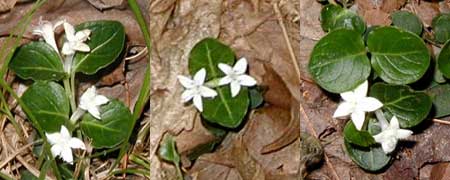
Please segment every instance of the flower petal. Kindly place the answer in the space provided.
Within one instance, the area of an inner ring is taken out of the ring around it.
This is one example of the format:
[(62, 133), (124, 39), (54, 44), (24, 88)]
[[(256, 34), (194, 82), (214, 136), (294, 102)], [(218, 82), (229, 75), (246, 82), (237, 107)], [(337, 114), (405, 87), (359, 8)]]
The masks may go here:
[(355, 96), (353, 91), (346, 91), (348, 92), (340, 93), (340, 95), (344, 101), (351, 102), (355, 102), (357, 99)]
[(355, 89), (353, 91), (356, 98), (359, 98), (366, 97), (368, 89), (368, 81), (366, 80)]
[(414, 133), (410, 130), (400, 129), (398, 129), (396, 134), (396, 138), (399, 139), (405, 139), (412, 135)]
[(72, 149), (71, 151), (70, 147), (66, 146), (68, 147), (63, 147), (63, 148), (60, 155), (64, 161), (70, 163), (68, 164), (73, 164), (73, 160)]
[(200, 95), (203, 97), (213, 97), (217, 96), (217, 92), (214, 90), (205, 86), (201, 86), (199, 87), (200, 89)]
[(62, 125), (60, 131), (61, 137), (63, 140), (64, 141), (69, 140), (71, 137), (71, 135), (66, 127)]
[(96, 95), (94, 101), (95, 105), (98, 105), (96, 106), (105, 104), (110, 101), (109, 100), (107, 97), (106, 97), (102, 95)]
[(75, 41), (76, 40), (74, 35), (75, 33), (74, 27), (70, 24), (66, 22), (63, 23), (63, 24), (67, 40), (71, 41)]
[(48, 139), (49, 143), (53, 145), (53, 144), (57, 144), (62, 138), (60, 133), (58, 132), (54, 132), (56, 133), (49, 133), (51, 134), (46, 133), (47, 141)]
[(75, 35), (75, 37), (76, 41), (83, 42), (87, 40), (88, 39), (91, 32), (89, 29), (83, 29), (85, 30), (78, 31)]
[(194, 92), (196, 91), (189, 89), (188, 89), (184, 91), (181, 96), (183, 102), (187, 102), (189, 101), (194, 97), (195, 93)]
[(337, 108), (333, 115), (333, 118), (336, 118), (345, 117), (349, 115), (353, 112), (354, 108), (354, 107), (353, 103), (345, 102), (345, 101), (341, 103), (340, 103)]
[(236, 62), (236, 63), (233, 68), (234, 72), (236, 72), (236, 74), (244, 74), (246, 72), (248, 64), (247, 65), (247, 61), (245, 57), (244, 57), (240, 59)]
[(72, 48), (75, 50), (83, 52), (88, 52), (90, 51), (90, 47), (86, 44), (81, 42), (77, 42)]
[(98, 107), (94, 106), (90, 105), (92, 106), (89, 106), (87, 110), (91, 115), (97, 119), (101, 119), (100, 114)]
[(65, 42), (63, 45), (61, 53), (65, 55), (70, 55), (75, 53), (75, 52), (70, 46), (69, 42)]
[(238, 80), (241, 85), (246, 86), (252, 86), (256, 85), (257, 82), (256, 81), (254, 78), (248, 75), (241, 75), (237, 77)]
[(364, 124), (365, 120), (365, 112), (361, 111), (356, 111), (352, 113), (351, 116), (352, 121), (357, 129), (357, 130), (361, 130)]
[(357, 105), (356, 109), (367, 112), (371, 112), (376, 110), (382, 107), (383, 105), (378, 99), (371, 97), (359, 97), (357, 101), (358, 102)]
[(195, 85), (202, 85), (204, 83), (206, 76), (206, 72), (205, 68), (200, 69), (197, 73), (196, 71), (196, 74), (194, 75), (194, 79), (193, 77), (195, 83), (197, 84)]
[(391, 144), (393, 143), (389, 141), (386, 141), (382, 143), (381, 142), (382, 148), (385, 154), (388, 154), (395, 150), (396, 146)]
[(232, 80), (230, 76), (226, 75), (228, 76), (225, 76), (219, 80), (219, 84), (220, 86), (223, 85), (229, 84)]
[(238, 95), (241, 88), (240, 84), (238, 82), (234, 81), (233, 80), (230, 84), (231, 94), (232, 97), (234, 97)]
[(233, 73), (233, 68), (227, 64), (221, 63), (220, 64), (219, 62), (218, 67), (224, 74), (228, 75)]
[(182, 85), (184, 87), (190, 89), (188, 88), (193, 88), (195, 85), (193, 80), (187, 77), (179, 75), (180, 76), (177, 76), (179, 81)]
[(63, 147), (61, 145), (57, 144), (53, 145), (51, 148), (51, 152), (54, 157), (59, 156), (63, 150)]
[(199, 95), (195, 95), (193, 98), (193, 102), (195, 107), (201, 112), (203, 111), (203, 106), (201, 105), (203, 105), (202, 101), (202, 97)]
[(85, 145), (83, 141), (77, 138), (71, 138), (69, 141), (69, 146), (72, 148), (77, 149), (81, 149), (85, 150), (86, 149)]
[(390, 121), (389, 125), (389, 129), (399, 129), (400, 126), (399, 125), (398, 118), (397, 120), (396, 116), (393, 116)]

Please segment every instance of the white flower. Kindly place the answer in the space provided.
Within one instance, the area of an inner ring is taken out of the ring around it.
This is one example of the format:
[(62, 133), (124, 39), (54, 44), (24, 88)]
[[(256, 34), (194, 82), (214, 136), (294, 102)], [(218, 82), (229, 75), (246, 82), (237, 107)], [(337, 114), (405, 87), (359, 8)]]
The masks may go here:
[(393, 151), (396, 147), (396, 145), (398, 141), (398, 139), (404, 139), (408, 137), (413, 134), (413, 132), (409, 130), (399, 128), (399, 124), (398, 119), (394, 116), (393, 116), (388, 127), (384, 129), (383, 130), (382, 132), (374, 136), (373, 136), (376, 142), (380, 143), (382, 146), (383, 151), (387, 154)]
[(77, 138), (73, 138), (65, 126), (61, 126), (60, 132), (52, 133), (50, 134), (46, 133), (46, 138), (47, 136), (48, 142), (52, 145), (51, 150), (51, 152), (54, 157), (60, 156), (63, 160), (71, 164), (73, 164), (73, 157), (71, 148), (78, 149), (86, 149), (85, 145), (82, 140), (81, 140)]
[(230, 84), (231, 92), (232, 97), (235, 97), (239, 93), (241, 86), (253, 86), (256, 84), (256, 80), (252, 77), (248, 75), (245, 74), (245, 73), (247, 69), (247, 60), (244, 58), (239, 59), (236, 64), (232, 67), (226, 64), (220, 63), (218, 65), (219, 69), (227, 75), (219, 80), (219, 85), (221, 85)]
[(101, 119), (99, 109), (98, 105), (99, 106), (105, 104), (109, 101), (105, 96), (96, 94), (96, 88), (94, 85), (86, 90), (80, 98), (80, 102), (79, 107), (80, 109), (88, 111), (89, 113), (97, 119)]
[(206, 77), (206, 71), (203, 67), (194, 75), (193, 80), (187, 77), (179, 75), (178, 78), (179, 82), (187, 89), (182, 93), (182, 98), (183, 102), (187, 102), (193, 99), (194, 106), (201, 112), (203, 111), (202, 97), (213, 97), (217, 96), (217, 92), (210, 88), (203, 85)]
[(75, 30), (74, 28), (71, 24), (64, 22), (66, 23), (63, 23), (65, 31), (67, 41), (63, 44), (62, 53), (65, 55), (72, 55), (76, 52), (74, 51), (89, 52), (90, 48), (87, 44), (83, 43), (88, 39), (91, 32), (89, 29), (85, 29), (77, 32), (75, 34)]
[(371, 97), (366, 97), (367, 92), (368, 88), (368, 82), (366, 81), (360, 85), (355, 89), (351, 91), (345, 92), (340, 94), (344, 101), (344, 102), (340, 103), (333, 116), (334, 118), (345, 117), (351, 114), (351, 118), (355, 126), (360, 131), (365, 121), (365, 113), (368, 112), (374, 111), (382, 107), (384, 105), (380, 101), (375, 98)]
[(52, 22), (44, 20), (42, 20), (42, 16), (39, 21), (39, 25), (32, 31), (32, 34), (38, 35), (42, 37), (43, 37), (44, 41), (52, 47), (58, 54), (59, 52), (58, 47), (57, 47), (54, 34), (54, 30), (65, 21), (59, 21), (54, 24), (52, 24)]

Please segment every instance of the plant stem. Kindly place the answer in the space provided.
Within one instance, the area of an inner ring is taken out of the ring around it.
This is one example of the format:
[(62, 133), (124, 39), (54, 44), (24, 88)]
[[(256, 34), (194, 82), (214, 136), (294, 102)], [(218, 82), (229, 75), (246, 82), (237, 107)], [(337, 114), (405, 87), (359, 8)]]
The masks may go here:
[(379, 109), (375, 111), (375, 114), (377, 118), (380, 123), (382, 130), (386, 129), (389, 125), (389, 123), (386, 119), (384, 115), (384, 114), (381, 109)]
[(66, 93), (66, 95), (69, 99), (71, 107), (71, 111), (72, 113), (76, 111), (76, 106), (75, 99), (74, 99), (69, 80), (70, 76), (69, 78), (65, 78), (63, 81), (64, 88)]
[(3, 173), (4, 172), (0, 172), (0, 178), (6, 180), (14, 180), (14, 178), (12, 178), (8, 175)]
[(131, 154), (129, 157), (129, 159), (133, 162), (146, 168), (146, 169), (150, 169), (150, 165), (149, 162), (147, 162), (142, 158), (134, 154)]

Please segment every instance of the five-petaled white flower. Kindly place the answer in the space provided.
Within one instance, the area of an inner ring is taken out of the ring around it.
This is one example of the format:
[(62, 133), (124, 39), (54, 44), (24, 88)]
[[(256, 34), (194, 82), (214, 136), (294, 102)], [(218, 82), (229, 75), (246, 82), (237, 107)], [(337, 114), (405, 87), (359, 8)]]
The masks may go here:
[(59, 52), (58, 47), (57, 47), (54, 34), (54, 30), (60, 25), (64, 23), (64, 21), (59, 21), (54, 24), (52, 22), (44, 20), (42, 20), (42, 16), (39, 21), (39, 25), (32, 31), (32, 34), (38, 35), (42, 37), (46, 43), (50, 45), (58, 54)]
[(49, 143), (52, 145), (51, 150), (52, 155), (55, 157), (59, 156), (66, 162), (73, 164), (73, 160), (72, 149), (70, 148), (79, 149), (86, 149), (85, 145), (82, 140), (81, 140), (77, 138), (71, 137), (71, 135), (65, 126), (61, 126), (60, 132), (50, 133), (51, 134), (46, 133), (46, 137), (47, 137)]
[(351, 119), (358, 130), (361, 130), (365, 120), (365, 113), (368, 112), (374, 111), (382, 107), (384, 105), (380, 101), (375, 98), (371, 97), (366, 97), (367, 92), (368, 88), (368, 82), (366, 81), (360, 85), (355, 89), (351, 91), (345, 92), (340, 94), (344, 101), (344, 102), (340, 103), (333, 116), (335, 118), (346, 117), (351, 114)]
[(256, 80), (252, 77), (248, 75), (245, 74), (245, 73), (247, 69), (247, 60), (244, 58), (240, 58), (233, 67), (223, 63), (219, 63), (218, 65), (219, 69), (227, 75), (219, 80), (219, 85), (231, 84), (230, 85), (231, 93), (232, 97), (235, 97), (239, 93), (241, 86), (252, 86), (256, 85)]
[(202, 113), (203, 109), (202, 97), (209, 97), (211, 98), (217, 96), (217, 92), (210, 88), (203, 85), (206, 77), (206, 71), (203, 67), (194, 75), (193, 80), (187, 77), (179, 75), (178, 78), (179, 82), (187, 89), (182, 93), (182, 98), (183, 102), (187, 102), (193, 99), (194, 106)]
[(398, 141), (398, 139), (404, 139), (408, 137), (413, 134), (413, 132), (409, 130), (399, 128), (399, 124), (398, 119), (394, 116), (393, 116), (390, 121), (389, 126), (383, 129), (382, 132), (374, 136), (373, 136), (376, 142), (380, 143), (382, 146), (383, 151), (387, 154), (393, 151), (396, 147), (396, 145)]
[(65, 55), (72, 55), (76, 52), (74, 51), (89, 52), (90, 48), (87, 44), (83, 43), (88, 39), (91, 32), (89, 29), (85, 29), (77, 32), (75, 34), (75, 30), (74, 28), (71, 24), (64, 22), (66, 23), (63, 23), (67, 41), (63, 44), (62, 53)]
[(80, 101), (79, 108), (83, 110), (87, 111), (93, 116), (98, 119), (101, 119), (99, 110), (99, 106), (105, 104), (109, 101), (106, 97), (102, 95), (98, 95), (96, 92), (96, 88), (94, 85), (86, 90), (80, 98)]

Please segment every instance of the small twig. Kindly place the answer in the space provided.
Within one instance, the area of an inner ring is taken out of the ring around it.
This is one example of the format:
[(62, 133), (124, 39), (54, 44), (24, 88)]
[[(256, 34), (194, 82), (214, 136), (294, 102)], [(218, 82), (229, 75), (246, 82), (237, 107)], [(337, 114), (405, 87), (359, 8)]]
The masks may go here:
[(1, 168), (7, 164), (7, 163), (13, 159), (19, 154), (23, 152), (23, 151), (27, 149), (32, 145), (36, 143), (37, 142), (32, 142), (34, 143), (30, 143), (19, 149), (12, 154), (8, 157), (2, 162), (0, 164), (0, 168)]
[(450, 125), (450, 122), (448, 121), (446, 121), (438, 119), (434, 119), (431, 121), (438, 123), (448, 125)]
[(148, 50), (146, 46), (145, 48), (136, 54), (128, 57), (125, 57), (125, 60), (132, 60), (145, 55), (148, 53)]

